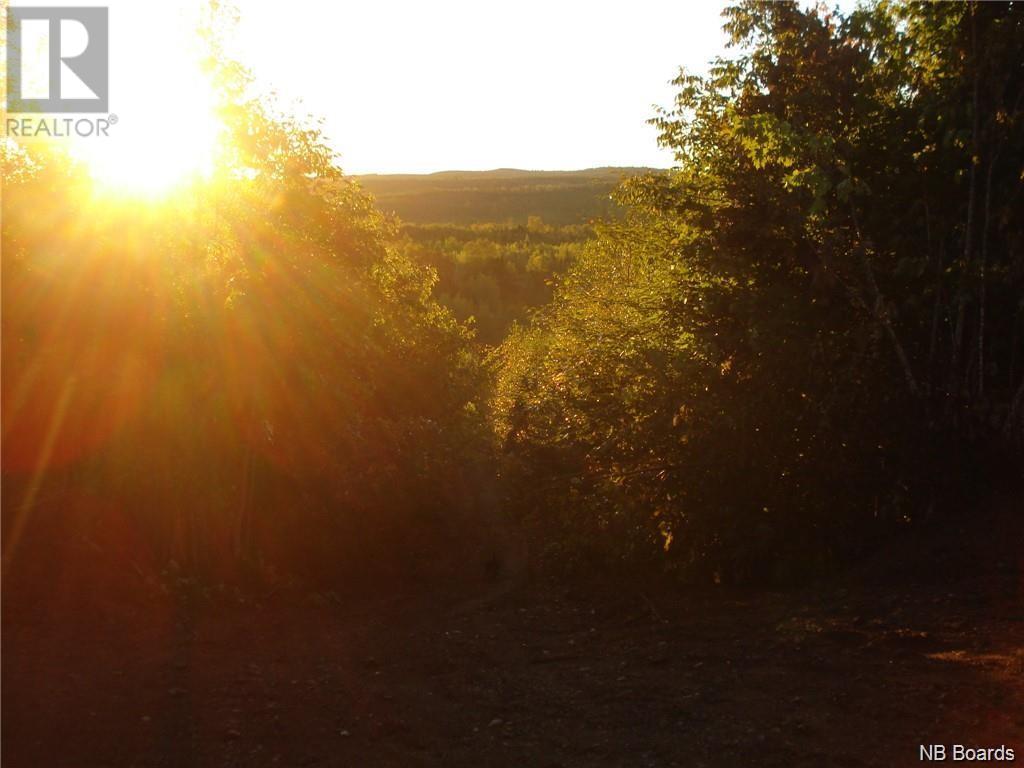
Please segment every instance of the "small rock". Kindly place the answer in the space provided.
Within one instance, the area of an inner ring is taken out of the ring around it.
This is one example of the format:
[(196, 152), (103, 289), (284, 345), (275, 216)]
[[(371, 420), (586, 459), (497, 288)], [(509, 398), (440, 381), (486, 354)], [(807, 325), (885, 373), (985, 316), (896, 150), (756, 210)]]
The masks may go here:
[(499, 718), (495, 718), (490, 722), (488, 726), (489, 728), (498, 727), (503, 724), (503, 720)]

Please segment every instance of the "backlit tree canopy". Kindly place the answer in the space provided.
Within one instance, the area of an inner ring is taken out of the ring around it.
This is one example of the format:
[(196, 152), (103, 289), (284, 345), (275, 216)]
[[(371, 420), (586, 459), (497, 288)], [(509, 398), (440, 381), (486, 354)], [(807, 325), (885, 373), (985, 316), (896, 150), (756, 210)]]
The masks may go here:
[(883, 527), (934, 513), (948, 479), (969, 474), (971, 463), (995, 464), (1006, 441), (1020, 441), (1024, 422), (1024, 259), (1022, 235), (1024, 138), (1024, 19), (1018, 4), (881, 4), (843, 16), (786, 3), (745, 2), (725, 12), (734, 55), (716, 60), (707, 76), (679, 74), (676, 103), (653, 120), (680, 166), (668, 175), (631, 181), (619, 193), (629, 212), (624, 223), (607, 225), (530, 328), (514, 333), (498, 356), (497, 425), (517, 471), (535, 479), (554, 463), (559, 469), (549, 480), (560, 524), (617, 557), (667, 551), (671, 564), (731, 579), (829, 566), (857, 550)]

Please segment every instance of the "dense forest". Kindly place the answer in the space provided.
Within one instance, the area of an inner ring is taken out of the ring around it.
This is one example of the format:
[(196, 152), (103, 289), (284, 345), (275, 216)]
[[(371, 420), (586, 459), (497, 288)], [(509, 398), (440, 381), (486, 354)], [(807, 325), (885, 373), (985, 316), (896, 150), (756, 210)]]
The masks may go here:
[(533, 217), (526, 226), (486, 224), (459, 226), (443, 224), (403, 226), (401, 248), (410, 260), (433, 269), (437, 276), (436, 296), (461, 320), (470, 323), (479, 342), (494, 345), (504, 338), (513, 322), (525, 322), (531, 310), (548, 303), (551, 299), (554, 279), (565, 272), (576, 260), (584, 241), (590, 237), (591, 229), (586, 225), (569, 225), (556, 228), (545, 224), (540, 217)]
[(527, 503), (573, 545), (643, 562), (663, 556), (681, 570), (727, 580), (782, 578), (834, 568), (902, 525), (925, 531), (999, 477), (1019, 479), (1024, 403), (1024, 263), (1021, 259), (1022, 111), (1021, 13), (1018, 5), (882, 4), (843, 17), (783, 4), (749, 3), (725, 12), (736, 56), (715, 61), (706, 77), (680, 73), (676, 103), (655, 117), (662, 143), (675, 151), (679, 167), (667, 176), (635, 178), (618, 191), (626, 220), (605, 224), (532, 326), (514, 333), (496, 358), (495, 424), (522, 490), (543, 487), (543, 503)]
[[(71, 159), (43, 145), (6, 154), (3, 208), (4, 385), (5, 554), (14, 555), (30, 518), (37, 526), (72, 525), (72, 534), (99, 541), (130, 535), (132, 541), (116, 545), (130, 561), (145, 556), (219, 580), (259, 563), (315, 579), (349, 566), (385, 567), (395, 559), (366, 557), (374, 546), (409, 553), (397, 541), (429, 538), (429, 525), (409, 526), (461, 505), (458, 477), (485, 434), (478, 402), (482, 378), (468, 330), (430, 296), (435, 275), (390, 244), (396, 232), (363, 191), (342, 176), (316, 131), (274, 114), (247, 95), (248, 74), (234, 65), (218, 62), (223, 101), (220, 117), (231, 134), (219, 162), (218, 177), (165, 203), (107, 197), (90, 191), (88, 177)], [(46, 567), (42, 559), (25, 558), (28, 568)]]
[[(64, 619), (98, 595), (135, 619), (167, 601), (166, 626), (188, 638), (200, 604), (230, 593), (245, 607), (300, 590), (281, 613), (367, 595), (480, 583), (641, 584), (644, 621), (669, 625), (647, 594), (656, 589), (806, 588), (883, 557), (884, 567), (919, 556), (936, 537), (981, 538), (1006, 562), (1020, 564), (1024, 429), (1024, 14), (1020, 3), (876, 3), (842, 14), (814, 6), (744, 0), (722, 14), (732, 45), (704, 74), (679, 72), (675, 100), (651, 117), (674, 168), (348, 177), (318, 130), (251, 95), (252, 75), (209, 42), (225, 132), (214, 175), (158, 202), (101, 191), (81, 163), (50, 141), (2, 144), (3, 539), (5, 624), (29, 627), (31, 610), (88, 636), (94, 616), (123, 616), (102, 606), (79, 624)], [(530, 764), (553, 748), (528, 744), (512, 763), (496, 739), (483, 763), (475, 752), (410, 746), (370, 764)], [(535, 605), (516, 603), (504, 619), (448, 634), (423, 680), (450, 679), (461, 645), (533, 616)], [(420, 671), (415, 669), (359, 711), (365, 729), (403, 743), (409, 724), (371, 725)], [(558, 614), (546, 627), (598, 636), (604, 602), (586, 614)], [(243, 727), (233, 725), (218, 743), (235, 764), (270, 764), (270, 753), (238, 752)], [(589, 668), (575, 647), (529, 657), (529, 664)], [(317, 620), (293, 620), (305, 660), (321, 652)], [(710, 765), (758, 764), (742, 751), (704, 754)], [(772, 633), (793, 625), (767, 601), (758, 604)], [(625, 759), (593, 735), (596, 766)], [(36, 684), (7, 661), (3, 673), (25, 692)], [(492, 735), (511, 732), (505, 713), (480, 726)], [(651, 690), (668, 655), (650, 650)], [(11, 764), (28, 764), (36, 746), (20, 742)], [(980, 511), (1001, 498), (999, 531)], [(367, 641), (362, 669), (378, 670), (373, 644)], [(323, 731), (348, 736), (351, 725), (330, 720)], [(505, 650), (525, 654), (527, 628)], [(707, 624), (710, 645), (729, 634)], [(15, 728), (36, 728), (28, 713)]]
[[(403, 564), (437, 531), (470, 536), (483, 497), (496, 497), (562, 564), (592, 560), (664, 569), (697, 581), (789, 580), (838, 568), (899, 528), (927, 531), (988, 482), (1019, 477), (1024, 401), (1024, 267), (1021, 260), (1021, 18), (1016, 4), (873, 5), (843, 16), (785, 4), (744, 3), (725, 12), (734, 54), (713, 62), (707, 75), (679, 74), (677, 102), (652, 118), (679, 165), (669, 173), (613, 169), (564, 174), (512, 172), (348, 179), (316, 132), (247, 95), (248, 73), (213, 52), (227, 130), (217, 177), (164, 204), (99, 197), (75, 162), (48, 145), (6, 146), (4, 164), (4, 460), (9, 554), (37, 505), (66, 494), (147, 510), (138, 523), (159, 556), (208, 568), (239, 560), (348, 564), (341, 546), (376, 547)], [(620, 178), (612, 216), (604, 206), (612, 178)]]
[(438, 280), (435, 295), (461, 320), (470, 323), (478, 341), (494, 346), (506, 336), (513, 322), (525, 322), (532, 310), (551, 301), (553, 282), (576, 261), (582, 243), (592, 237), (594, 220), (614, 218), (623, 213), (612, 193), (622, 180), (651, 171), (634, 168), (606, 168), (572, 172), (519, 171), (510, 169), (482, 172), (449, 172), (426, 175), (383, 175), (354, 177), (363, 188), (372, 193), (379, 208), (398, 217), (402, 248), (412, 260), (436, 270)]

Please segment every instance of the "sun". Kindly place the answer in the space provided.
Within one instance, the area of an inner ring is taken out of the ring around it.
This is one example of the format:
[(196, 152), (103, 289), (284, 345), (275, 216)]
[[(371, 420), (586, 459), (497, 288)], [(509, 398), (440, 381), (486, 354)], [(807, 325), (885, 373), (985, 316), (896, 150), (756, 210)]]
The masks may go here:
[(89, 137), (77, 140), (71, 152), (84, 164), (98, 187), (126, 195), (150, 197), (167, 194), (193, 181), (209, 177), (215, 168), (217, 153), (222, 137), (222, 126), (217, 116), (213, 88), (199, 72), (195, 75), (175, 81), (173, 89), (164, 89), (160, 98), (148, 102), (143, 92), (139, 94), (130, 111), (110, 125), (107, 136)]
[(190, 2), (173, 6), (144, 3), (122, 3), (111, 14), (111, 39), (118, 41), (117, 56), (110, 60), (110, 125), (106, 135), (74, 138), (70, 150), (82, 162), (99, 189), (125, 196), (150, 197), (166, 195), (214, 172), (223, 132), (217, 113), (216, 91), (202, 65), (204, 50), (196, 31), (202, 3)]
[(75, 152), (98, 187), (123, 193), (149, 197), (171, 192), (193, 181), (207, 178), (213, 173), (220, 130), (215, 118), (204, 116), (187, 126), (172, 127), (154, 123), (140, 126), (131, 134), (103, 144), (97, 141)]

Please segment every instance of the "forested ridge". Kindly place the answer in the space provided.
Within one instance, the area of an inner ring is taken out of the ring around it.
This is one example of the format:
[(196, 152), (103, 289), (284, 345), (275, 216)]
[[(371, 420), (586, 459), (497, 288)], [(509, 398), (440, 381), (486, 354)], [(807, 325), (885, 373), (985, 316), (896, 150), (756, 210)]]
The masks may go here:
[(381, 211), (398, 216), (400, 246), (412, 260), (436, 270), (438, 280), (434, 295), (460, 319), (470, 324), (478, 341), (494, 346), (506, 336), (513, 322), (525, 322), (532, 310), (551, 301), (553, 282), (574, 263), (584, 241), (592, 237), (594, 220), (617, 217), (623, 213), (612, 192), (625, 179), (652, 171), (639, 168), (603, 168), (568, 172), (526, 171), (511, 169), (477, 172), (446, 172), (422, 175), (375, 175), (354, 177), (358, 184), (372, 194)]
[(411, 224), (443, 223), (465, 225), (492, 223), (525, 225), (530, 216), (541, 216), (550, 224), (557, 226), (581, 224), (590, 219), (611, 215), (617, 210), (611, 194), (624, 177), (645, 174), (653, 169), (608, 167), (574, 171), (532, 171), (513, 169), (474, 172), (452, 171), (421, 175), (405, 174), (360, 175), (353, 178), (373, 195), (382, 211), (396, 214), (404, 221)]

